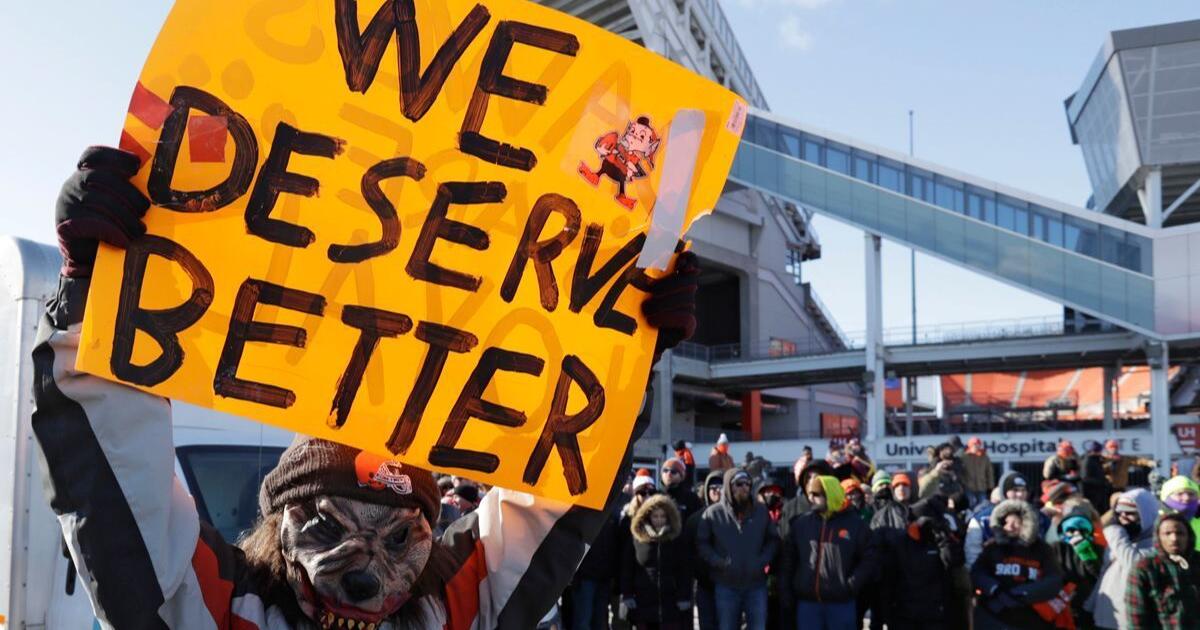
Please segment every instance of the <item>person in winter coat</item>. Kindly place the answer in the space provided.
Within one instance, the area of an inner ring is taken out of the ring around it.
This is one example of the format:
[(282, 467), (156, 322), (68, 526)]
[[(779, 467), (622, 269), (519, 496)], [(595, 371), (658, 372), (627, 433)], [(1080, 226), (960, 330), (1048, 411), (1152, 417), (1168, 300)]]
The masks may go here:
[(670, 458), (664, 463), (660, 473), (663, 491), (674, 501), (681, 518), (684, 522), (693, 515), (703, 510), (703, 502), (695, 493), (692, 486), (686, 482), (687, 471), (685, 462), (677, 458)]
[(1080, 477), (1080, 467), (1074, 446), (1068, 440), (1061, 440), (1058, 445), (1055, 454), (1046, 459), (1043, 466), (1043, 480), (1050, 480), (1063, 481), (1074, 484), (1078, 484)]
[(1192, 540), (1200, 544), (1200, 518), (1198, 514), (1200, 510), (1200, 485), (1185, 476), (1180, 475), (1172, 478), (1163, 484), (1159, 497), (1165, 511), (1182, 515), (1189, 524), (1193, 532)]
[(874, 513), (873, 508), (867, 503), (865, 494), (863, 490), (862, 485), (855, 477), (841, 481), (841, 484), (845, 498), (846, 504), (846, 510), (856, 513), (866, 523), (870, 523)]
[(639, 630), (679, 630), (692, 628), (690, 613), (691, 607), (694, 556), (685, 539), (679, 512), (670, 497), (660, 494), (647, 499), (637, 510), (631, 522), (631, 544), (624, 551), (621, 561), (620, 588), (623, 606), (627, 610), (630, 623)]
[[(1134, 466), (1150, 468), (1155, 468), (1157, 464), (1153, 459), (1120, 454), (1120, 441), (1115, 439), (1109, 439), (1105, 444), (1103, 455), (1105, 472), (1111, 485), (1115, 491), (1124, 491), (1128, 486), (1130, 468)], [(1103, 506), (1096, 506), (1099, 510)]]
[[(967, 566), (971, 567), (983, 551), (985, 544), (991, 540), (993, 535), (990, 520), (996, 505), (988, 504), (976, 510), (969, 518), (964, 549)], [(1025, 478), (1017, 472), (1013, 471), (1002, 476), (999, 487), (1002, 496), (1001, 500), (1017, 500), (1029, 502), (1029, 490)], [(1050, 518), (1038, 511), (1038, 527), (1039, 535), (1044, 536), (1050, 526)]]
[(725, 472), (721, 502), (705, 509), (697, 533), (697, 551), (714, 583), (714, 594), (719, 630), (736, 630), (744, 614), (748, 630), (765, 630), (767, 609), (767, 570), (779, 546), (778, 534), (765, 506), (755, 500), (752, 493), (752, 479), (744, 469), (731, 469)]
[(937, 446), (931, 455), (929, 467), (918, 476), (918, 499), (925, 499), (939, 493), (949, 496), (959, 495), (963, 493), (962, 476), (963, 471), (962, 464), (955, 455), (955, 448), (950, 443), (944, 443)]
[[(714, 596), (714, 586), (704, 561), (694, 562), (693, 571), (695, 579), (695, 604), (700, 630), (716, 630), (717, 624)], [(724, 484), (724, 471), (711, 471), (706, 478), (704, 488), (705, 508), (720, 503)], [(685, 524), (685, 537), (688, 549), (694, 552), (697, 548), (698, 529), (703, 515), (703, 510), (689, 517)]]
[[(476, 510), (453, 523), (439, 540), (431, 535), (440, 511), (440, 492), (430, 471), (319, 438), (298, 436), (264, 480), (259, 494), (260, 522), (236, 546), (199, 518), (196, 505), (175, 473), (170, 400), (75, 370), (81, 323), (99, 242), (130, 250), (130, 260), (164, 245), (162, 238), (146, 235), (141, 216), (151, 204), (129, 180), (145, 167), (133, 153), (94, 146), (85, 151), (57, 202), (56, 227), (64, 262), (58, 293), (47, 308), (32, 359), (35, 404), (32, 426), (47, 481), (50, 504), (102, 628), (203, 628), (253, 630), (330, 627), (428, 629), (457, 628), (533, 628), (557, 599), (607, 514), (500, 488), (488, 492)], [(641, 312), (660, 330), (658, 351), (687, 337), (694, 328), (695, 261), (681, 255), (674, 274), (655, 282)], [(147, 311), (156, 323), (183, 316), (183, 309)], [(612, 445), (628, 462), (633, 445)], [(644, 413), (636, 426), (644, 427), (649, 415)]]
[(761, 503), (767, 507), (768, 513), (772, 521), (778, 527), (779, 523), (782, 518), (782, 513), (784, 505), (783, 493), (783, 489), (779, 484), (772, 482), (758, 482), (757, 486), (755, 490), (755, 495)]
[(856, 437), (849, 440), (846, 445), (845, 450), (845, 456), (850, 467), (851, 475), (862, 484), (866, 484), (870, 482), (876, 470), (875, 465), (867, 454), (860, 440)]
[(1085, 608), (1085, 603), (1093, 591), (1099, 579), (1105, 548), (1094, 537), (1093, 511), (1082, 504), (1078, 504), (1067, 511), (1059, 526), (1059, 540), (1054, 545), (1059, 565), (1063, 572), (1065, 600), (1069, 600), (1071, 612), (1075, 621), (1075, 627), (1081, 629), (1094, 627), (1092, 616)]
[[(897, 531), (903, 530), (907, 526), (908, 508), (895, 502), (892, 491), (892, 475), (886, 471), (878, 470), (872, 478), (871, 486), (872, 494), (870, 504), (873, 513), (870, 523), (872, 533), (881, 545), (884, 539), (883, 530), (893, 529)], [(883, 630), (886, 612), (891, 610), (891, 605), (885, 597), (887, 582), (878, 580), (867, 585), (860, 594), (860, 607), (871, 611), (870, 624), (872, 630)], [(886, 517), (879, 515), (887, 511)]]
[(609, 510), (609, 515), (599, 533), (593, 541), (575, 574), (566, 595), (569, 603), (570, 630), (599, 630), (608, 628), (608, 617), (609, 601), (620, 569), (621, 550), (617, 527), (618, 518), (616, 510)]
[(1038, 532), (1038, 519), (1036, 510), (1028, 502), (1009, 499), (999, 504), (991, 514), (990, 521), (993, 538), (971, 568), (972, 580), (979, 596), (974, 616), (974, 630), (1008, 629), (1019, 630), (1054, 629), (1053, 614), (1048, 614), (1040, 605), (1056, 598), (1062, 587), (1062, 575), (1053, 550), (1042, 539)]
[(779, 534), (782, 541), (787, 535), (791, 521), (797, 517), (810, 511), (811, 507), (805, 494), (804, 489), (812, 478), (821, 475), (834, 476), (834, 469), (829, 463), (823, 460), (813, 460), (797, 474), (797, 490), (796, 495), (785, 503), (779, 523)]
[(1121, 493), (1113, 510), (1105, 515), (1103, 533), (1107, 546), (1104, 553), (1098, 585), (1085, 603), (1084, 609), (1091, 613), (1095, 627), (1116, 630), (1125, 630), (1129, 628), (1125, 613), (1125, 598), (1130, 575), (1139, 560), (1153, 553), (1154, 543), (1153, 528), (1159, 505), (1153, 494), (1144, 489), (1139, 488)]
[(966, 449), (961, 458), (963, 473), (963, 482), (970, 508), (974, 508), (987, 501), (989, 492), (996, 486), (994, 468), (981, 438), (977, 437), (972, 437), (968, 440)]
[(952, 572), (964, 563), (961, 545), (947, 524), (944, 502), (925, 500), (912, 506), (913, 521), (903, 531), (889, 530), (880, 539), (880, 555), (883, 559), (880, 585), (882, 604), (872, 610), (872, 625), (886, 623), (889, 630), (954, 630), (957, 626), (951, 619), (950, 603), (955, 596)]
[(1081, 466), (1080, 490), (1084, 497), (1098, 510), (1106, 510), (1113, 492), (1113, 488), (1104, 470), (1104, 462), (1101, 443), (1093, 442), (1082, 459)]
[(907, 474), (899, 473), (891, 477), (891, 486), (886, 497), (882, 491), (877, 491), (876, 496), (877, 501), (870, 525), (872, 531), (888, 530), (903, 531), (907, 528), (910, 513), (909, 500), (911, 496), (911, 482)]
[(696, 466), (694, 456), (689, 443), (683, 440), (677, 440), (673, 445), (675, 457), (684, 463), (686, 472), (684, 482), (689, 487), (695, 486), (696, 481)]
[(1131, 629), (1144, 630), (1195, 628), (1200, 621), (1200, 555), (1195, 551), (1196, 539), (1188, 519), (1180, 513), (1162, 515), (1155, 526), (1155, 551), (1147, 557), (1140, 559), (1130, 578), (1126, 596), (1126, 618)]
[(805, 490), (813, 510), (794, 521), (784, 545), (781, 563), (780, 582), (781, 592), (797, 600), (796, 610), (797, 628), (820, 630), (854, 630), (857, 620), (856, 600), (860, 590), (876, 576), (876, 553), (873, 538), (866, 523), (853, 511), (847, 510), (842, 487), (835, 477), (819, 476), (810, 480)]
[(729, 453), (729, 440), (725, 433), (721, 433), (716, 443), (710, 453), (708, 462), (710, 471), (724, 471), (734, 468), (735, 463), (732, 457)]
[[(631, 483), (633, 493), (631, 499), (621, 510), (618, 517), (617, 531), (618, 545), (618, 573), (620, 559), (633, 544), (632, 533), (632, 522), (639, 508), (649, 499), (658, 494), (651, 472), (647, 469), (640, 469)], [(626, 630), (631, 627), (627, 615), (616, 615), (613, 620), (613, 627), (619, 630)], [(621, 605), (619, 588), (614, 595), (613, 609), (618, 610)]]

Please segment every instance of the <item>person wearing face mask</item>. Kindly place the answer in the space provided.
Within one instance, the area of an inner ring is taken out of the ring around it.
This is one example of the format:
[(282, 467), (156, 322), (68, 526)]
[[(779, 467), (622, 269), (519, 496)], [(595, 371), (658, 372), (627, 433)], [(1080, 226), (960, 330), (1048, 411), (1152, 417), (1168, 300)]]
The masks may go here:
[(866, 523), (870, 523), (874, 513), (870, 505), (867, 504), (866, 497), (861, 484), (856, 478), (842, 480), (841, 485), (846, 498), (847, 505), (846, 509), (856, 514)]
[(697, 533), (697, 550), (714, 583), (714, 596), (719, 630), (739, 629), (743, 615), (748, 630), (765, 630), (767, 611), (767, 570), (779, 546), (778, 535), (764, 505), (756, 501), (752, 493), (752, 479), (745, 470), (735, 468), (725, 472), (721, 501), (705, 509)]
[(947, 630), (965, 626), (957, 622), (953, 604), (957, 598), (953, 573), (963, 565), (962, 545), (948, 526), (945, 500), (926, 499), (912, 506), (913, 521), (902, 531), (888, 531), (879, 542), (883, 564), (879, 605), (872, 610), (872, 628), (881, 627), (885, 620), (888, 630)]
[(1153, 528), (1142, 524), (1152, 524), (1157, 514), (1158, 502), (1149, 491), (1140, 488), (1121, 493), (1112, 511), (1102, 517), (1103, 535), (1107, 543), (1103, 556), (1098, 586), (1084, 603), (1084, 610), (1091, 613), (1096, 627), (1114, 630), (1129, 628), (1125, 615), (1125, 597), (1130, 574), (1139, 560), (1153, 552)]
[(1061, 610), (1072, 615), (1077, 628), (1094, 628), (1091, 612), (1085, 611), (1085, 602), (1094, 589), (1100, 575), (1104, 545), (1095, 536), (1095, 526), (1092, 520), (1095, 513), (1084, 500), (1069, 508), (1058, 526), (1059, 538), (1054, 547), (1059, 563), (1063, 570), (1064, 588), (1061, 599), (1063, 604), (1069, 603), (1069, 608), (1065, 607)]
[(1195, 551), (1196, 537), (1188, 520), (1182, 513), (1163, 514), (1155, 525), (1155, 550), (1147, 557), (1140, 559), (1130, 578), (1126, 598), (1126, 619), (1130, 628), (1141, 630), (1195, 628), (1200, 617), (1200, 555)]
[(768, 514), (772, 522), (778, 525), (782, 517), (782, 511), (784, 503), (783, 496), (783, 490), (781, 486), (775, 483), (760, 483), (756, 491), (756, 495), (761, 502), (767, 507)]
[(909, 506), (912, 495), (912, 484), (908, 475), (904, 473), (898, 473), (891, 476), (890, 487), (887, 498), (882, 498), (885, 493), (881, 490), (875, 493), (879, 501), (870, 524), (870, 530), (877, 531), (888, 529), (893, 530), (904, 530), (907, 526), (909, 519)]
[(874, 548), (875, 539), (864, 521), (851, 510), (846, 510), (845, 496), (837, 477), (818, 476), (811, 479), (804, 489), (813, 510), (794, 521), (784, 545), (780, 574), (781, 595), (796, 600), (796, 627), (815, 630), (851, 630), (858, 625), (857, 598), (862, 588), (875, 579), (878, 555)]
[(991, 514), (990, 521), (993, 537), (971, 569), (972, 581), (979, 596), (974, 615), (974, 630), (1008, 629), (1033, 630), (1056, 628), (1055, 622), (1045, 618), (1036, 605), (1053, 599), (1058, 596), (1063, 584), (1061, 571), (1053, 551), (1038, 533), (1037, 511), (1026, 501), (1009, 499), (1000, 503)]
[[(716, 630), (717, 624), (714, 596), (714, 585), (704, 561), (694, 562), (695, 592), (695, 604), (699, 626), (699, 630)], [(714, 470), (707, 475), (704, 487), (704, 508), (720, 503), (724, 484), (724, 472)], [(703, 516), (703, 509), (687, 518), (684, 529), (687, 549), (696, 550), (699, 525)]]
[[(1198, 513), (1200, 509), (1200, 485), (1185, 476), (1180, 475), (1172, 478), (1163, 484), (1159, 497), (1164, 507), (1164, 512), (1175, 513), (1182, 515), (1193, 531), (1192, 539), (1200, 545), (1200, 520)], [(1196, 548), (1200, 551), (1200, 546)]]

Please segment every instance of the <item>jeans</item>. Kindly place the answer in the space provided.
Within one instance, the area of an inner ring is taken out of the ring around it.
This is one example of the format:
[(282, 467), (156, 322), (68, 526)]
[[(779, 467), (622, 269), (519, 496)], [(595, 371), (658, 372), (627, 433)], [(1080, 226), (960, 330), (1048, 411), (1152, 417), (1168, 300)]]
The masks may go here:
[(766, 624), (767, 602), (767, 589), (765, 584), (756, 587), (742, 588), (734, 588), (716, 584), (714, 590), (714, 596), (719, 630), (739, 630), (739, 623), (744, 611), (746, 622), (746, 630), (765, 630)]
[(607, 628), (607, 610), (609, 595), (606, 583), (588, 579), (582, 579), (572, 584), (570, 592), (572, 605), (570, 630), (601, 630)]
[(989, 492), (967, 492), (968, 504), (971, 509), (974, 509), (981, 504), (989, 502)]
[(699, 620), (699, 630), (717, 630), (717, 621), (713, 587), (697, 584), (695, 594), (696, 608)]
[(857, 623), (857, 613), (856, 602), (852, 601), (840, 603), (821, 603), (809, 601), (797, 601), (797, 627), (806, 630), (855, 630)]

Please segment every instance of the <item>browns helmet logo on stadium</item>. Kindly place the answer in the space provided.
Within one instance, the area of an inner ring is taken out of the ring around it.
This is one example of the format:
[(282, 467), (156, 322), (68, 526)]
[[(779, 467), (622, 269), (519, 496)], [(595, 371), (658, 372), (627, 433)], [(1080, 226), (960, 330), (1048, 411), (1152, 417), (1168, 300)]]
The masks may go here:
[(412, 485), (411, 478), (402, 472), (403, 466), (400, 462), (394, 461), (362, 450), (355, 459), (355, 472), (360, 487), (369, 487), (375, 490), (389, 489), (398, 494), (407, 495), (412, 493)]

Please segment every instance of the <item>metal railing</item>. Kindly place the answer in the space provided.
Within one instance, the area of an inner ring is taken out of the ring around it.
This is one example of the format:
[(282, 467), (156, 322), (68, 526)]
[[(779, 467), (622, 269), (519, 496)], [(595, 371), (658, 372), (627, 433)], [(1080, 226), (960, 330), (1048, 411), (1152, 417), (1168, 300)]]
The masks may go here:
[[(916, 333), (916, 345), (942, 344), (975, 341), (1008, 339), (1063, 335), (1066, 331), (1062, 316), (1045, 316), (1002, 320), (978, 321), (949, 324), (941, 324), (918, 326)], [(913, 346), (913, 332), (911, 326), (887, 328), (883, 330), (883, 344), (890, 346)], [(846, 335), (853, 347), (865, 347), (866, 331), (853, 331)]]
[(806, 298), (820, 313), (824, 320), (828, 323), (837, 339), (848, 349), (851, 345), (850, 340), (846, 334), (838, 324), (832, 313), (825, 305), (814, 288), (810, 283), (803, 283)]

